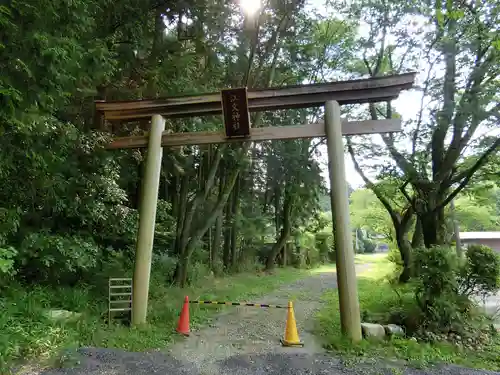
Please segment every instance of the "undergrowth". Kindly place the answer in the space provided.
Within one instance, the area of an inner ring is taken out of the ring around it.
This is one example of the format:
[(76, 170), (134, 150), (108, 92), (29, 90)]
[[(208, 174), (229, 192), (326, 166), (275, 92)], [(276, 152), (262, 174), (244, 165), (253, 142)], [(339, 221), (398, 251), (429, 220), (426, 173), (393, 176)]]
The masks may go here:
[[(115, 323), (110, 326), (106, 323), (107, 315), (107, 301), (106, 296), (89, 287), (81, 286), (71, 288), (35, 287), (25, 288), (19, 285), (12, 285), (3, 289), (0, 300), (0, 373), (4, 373), (21, 359), (25, 361), (31, 359), (38, 361), (50, 360), (63, 349), (87, 346), (120, 348), (132, 351), (138, 351), (156, 348), (164, 348), (174, 337), (174, 331), (185, 294), (192, 299), (219, 300), (250, 300), (276, 288), (280, 285), (307, 275), (310, 271), (286, 268), (276, 270), (272, 273), (248, 274), (240, 274), (223, 278), (206, 277), (197, 281), (196, 285), (183, 289), (165, 285), (164, 275), (153, 270), (151, 282), (148, 325), (138, 328), (131, 328)], [(207, 321), (214, 312), (231, 307), (211, 305), (190, 305), (191, 326), (195, 327)], [(81, 319), (58, 322), (51, 321), (45, 314), (50, 309), (62, 309), (82, 313)]]
[[(500, 337), (496, 336), (489, 344), (472, 350), (445, 341), (441, 342), (429, 342), (412, 338), (393, 338), (389, 340), (377, 341), (364, 339), (360, 344), (354, 345), (341, 337), (340, 320), (338, 305), (338, 294), (336, 290), (330, 290), (323, 297), (326, 306), (317, 314), (316, 332), (323, 340), (326, 348), (350, 357), (395, 358), (407, 361), (411, 366), (422, 367), (436, 363), (451, 363), (469, 367), (496, 370), (500, 369)], [(360, 305), (363, 321), (389, 321), (392, 315), (402, 311), (408, 313), (415, 309), (415, 297), (410, 285), (394, 287), (393, 283), (394, 265), (386, 260), (383, 262), (379, 261), (366, 271), (361, 273), (358, 278), (358, 286)]]

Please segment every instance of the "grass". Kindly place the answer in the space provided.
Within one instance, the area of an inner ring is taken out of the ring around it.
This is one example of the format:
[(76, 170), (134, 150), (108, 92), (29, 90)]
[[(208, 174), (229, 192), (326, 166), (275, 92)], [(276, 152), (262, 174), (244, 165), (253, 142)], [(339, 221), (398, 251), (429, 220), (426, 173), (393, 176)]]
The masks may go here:
[[(107, 304), (106, 297), (98, 296), (88, 288), (63, 288), (35, 287), (27, 289), (19, 286), (12, 286), (4, 290), (0, 299), (0, 373), (17, 360), (35, 359), (41, 361), (51, 359), (64, 348), (75, 349), (82, 346), (113, 347), (134, 351), (163, 348), (173, 340), (175, 328), (185, 294), (193, 299), (216, 300), (220, 301), (235, 300), (251, 300), (276, 288), (280, 285), (309, 275), (311, 271), (287, 268), (276, 270), (272, 273), (252, 274), (240, 274), (224, 278), (203, 278), (195, 286), (184, 289), (170, 287), (165, 284), (161, 275), (152, 273), (148, 325), (137, 328), (130, 328), (117, 324), (109, 326), (104, 322), (107, 316)], [(216, 311), (232, 307), (210, 305), (190, 305), (190, 314), (192, 328), (207, 322)], [(74, 311), (83, 313), (81, 319), (71, 322), (51, 322), (43, 313), (51, 308)]]
[[(374, 253), (370, 254), (355, 254), (355, 264), (371, 264), (375, 263), (378, 264), (383, 263), (387, 263), (387, 253)], [(314, 274), (319, 273), (323, 273), (336, 272), (336, 264), (334, 263), (326, 264), (309, 271)]]
[[(500, 339), (481, 351), (467, 351), (448, 343), (434, 343), (417, 342), (403, 338), (394, 338), (389, 341), (373, 341), (363, 340), (360, 344), (354, 345), (343, 339), (340, 334), (340, 318), (338, 308), (338, 295), (335, 290), (327, 292), (323, 297), (326, 304), (325, 308), (318, 313), (317, 320), (317, 334), (322, 337), (326, 348), (339, 353), (351, 360), (355, 360), (355, 357), (363, 357), (395, 359), (403, 360), (416, 367), (421, 367), (436, 363), (451, 363), (473, 368), (496, 370), (500, 369)], [(389, 276), (393, 274), (393, 265), (383, 257), (377, 255), (376, 260), (371, 268), (358, 275), (358, 287), (360, 303), (362, 314), (377, 315), (387, 314), (389, 311), (406, 306), (410, 308), (413, 303), (413, 297), (408, 289), (398, 289), (399, 297), (389, 282)], [(364, 254), (361, 259), (367, 260)], [(357, 256), (358, 261), (362, 260)]]
[(374, 263), (378, 264), (383, 263), (387, 263), (387, 253), (368, 253), (364, 254), (356, 254), (355, 259), (355, 263), (358, 264)]

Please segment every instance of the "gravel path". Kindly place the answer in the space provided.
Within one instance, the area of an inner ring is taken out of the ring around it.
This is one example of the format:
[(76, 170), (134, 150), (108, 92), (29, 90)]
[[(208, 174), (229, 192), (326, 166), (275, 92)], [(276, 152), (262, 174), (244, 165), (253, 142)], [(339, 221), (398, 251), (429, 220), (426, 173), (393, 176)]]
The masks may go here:
[(226, 313), (218, 316), (209, 327), (197, 332), (193, 332), (190, 337), (180, 341), (171, 347), (169, 352), (173, 357), (185, 362), (191, 362), (201, 373), (214, 374), (220, 374), (219, 364), (233, 357), (258, 354), (308, 354), (323, 353), (322, 345), (312, 333), (313, 327), (313, 315), (321, 306), (320, 296), (327, 290), (336, 287), (336, 273), (329, 272), (318, 274), (281, 287), (268, 296), (253, 302), (286, 305), (289, 300), (295, 300), (294, 309), (299, 335), (305, 346), (301, 348), (282, 347), (278, 341), (283, 338), (287, 312), (287, 309), (244, 307), (228, 308)]
[[(282, 287), (259, 301), (251, 301), (274, 304), (286, 304), (289, 299), (295, 300), (294, 309), (300, 337), (305, 344), (304, 348), (283, 348), (278, 342), (283, 336), (286, 318), (286, 309), (261, 309), (253, 307), (241, 307), (227, 308), (225, 312), (218, 315), (208, 327), (192, 333), (190, 337), (179, 340), (165, 352), (134, 353), (111, 349), (89, 348), (80, 349), (80, 365), (75, 368), (46, 370), (37, 374), (44, 375), (137, 375), (167, 374), (172, 375), (244, 375), (248, 374), (285, 375), (306, 375), (313, 374), (336, 375), (482, 375), (492, 374), (500, 375), (500, 372), (478, 371), (451, 366), (421, 370), (402, 368), (376, 360), (352, 361), (344, 361), (326, 354), (317, 338), (312, 335), (314, 313), (321, 307), (320, 295), (328, 289), (336, 287), (336, 273), (321, 273)], [(368, 265), (358, 265), (358, 272)]]

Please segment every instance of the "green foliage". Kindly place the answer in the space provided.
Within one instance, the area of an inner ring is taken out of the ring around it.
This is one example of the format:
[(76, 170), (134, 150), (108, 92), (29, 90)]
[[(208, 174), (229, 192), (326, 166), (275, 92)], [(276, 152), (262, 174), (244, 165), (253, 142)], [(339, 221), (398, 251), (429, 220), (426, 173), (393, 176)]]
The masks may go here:
[[(97, 266), (97, 260), (101, 258), (101, 252), (97, 245), (94, 243), (76, 236), (52, 235), (45, 233), (39, 232), (37, 233), (31, 233), (20, 243), (20, 254), (17, 260), (21, 272), (29, 281), (40, 280), (49, 280), (56, 283), (63, 281), (69, 275), (76, 274), (80, 274), (85, 271), (89, 271)], [(54, 268), (59, 271), (53, 272)]]
[[(182, 42), (174, 30), (180, 15), (176, 2), (85, 0), (15, 0), (0, 6), (0, 24), (3, 37), (0, 43), (0, 280), (2, 292), (12, 283), (24, 283), (16, 292), (40, 283), (49, 284), (31, 294), (34, 306), (62, 305), (81, 310), (89, 304), (100, 310), (108, 277), (121, 277), (132, 274), (145, 154), (142, 150), (109, 151), (104, 148), (110, 137), (94, 131), (94, 99), (133, 99), (215, 91), (223, 87), (247, 86), (253, 88), (335, 80), (341, 77), (369, 73), (365, 62), (381, 62), (376, 74), (395, 73), (395, 55), (407, 56), (409, 60), (397, 63), (401, 69), (416, 69), (429, 40), (438, 34), (423, 36), (423, 29), (410, 33), (399, 23), (416, 12), (432, 22), (432, 14), (394, 2), (383, 5), (358, 0), (339, 10), (340, 18), (316, 17), (299, 1), (293, 10), (275, 1), (266, 5), (256, 41), (249, 37), (238, 9), (230, 2), (184, 1), (194, 33), (192, 40)], [(298, 140), (259, 143), (250, 147), (192, 146), (164, 150), (153, 248), (156, 286), (159, 307), (171, 291), (163, 286), (174, 278), (182, 254), (188, 243), (191, 261), (186, 280), (192, 284), (211, 282), (213, 274), (260, 269), (266, 254), (265, 244), (292, 235), (296, 243), (292, 255), (295, 265), (307, 267), (335, 258), (330, 217), (318, 211), (332, 208), (324, 188), (317, 141)], [(65, 342), (119, 345), (137, 349), (148, 343), (163, 346), (178, 306), (156, 314), (152, 320), (157, 331), (113, 331), (108, 341), (99, 314), (91, 310), (88, 324), (72, 329), (49, 324), (29, 309), (20, 311), (11, 303), (8, 307), (10, 321), (20, 338), (8, 330), (12, 346), (4, 346), (9, 354), (0, 359), (23, 356), (31, 344), (35, 355)], [(369, 237), (361, 238), (364, 253), (373, 251), (372, 233), (391, 239), (395, 236), (387, 210), (370, 190), (360, 189), (350, 194), (353, 225), (366, 231)], [(399, 154), (411, 163), (395, 163), (408, 175), (424, 175), (429, 153), (429, 136), (438, 128), (432, 116), (421, 128), (410, 122), (408, 129), (414, 133), (415, 155)], [(475, 207), (489, 200), (477, 194), (466, 204), (457, 199), (457, 214), (463, 228), (492, 229), (498, 222), (498, 199), (486, 210)], [(442, 27), (448, 27), (447, 19), (458, 20), (460, 32), (458, 71), (471, 66), (472, 47), (491, 37), (475, 42), (469, 24), (481, 30), (482, 18), (467, 11), (463, 14), (442, 12)], [(465, 113), (465, 124), (474, 123), (471, 113), (484, 113), (498, 91), (495, 78), (485, 76), (475, 103), (469, 103), (466, 93), (457, 92), (456, 119)], [(292, 110), (261, 113), (253, 118), (255, 126), (285, 126), (305, 123), (319, 114), (315, 109)], [(393, 163), (374, 163), (383, 169), (377, 185), (399, 213), (406, 202), (399, 188), (403, 178)], [(168, 119), (167, 132), (221, 130), (221, 118), (214, 116), (200, 119)], [(441, 82), (430, 81), (431, 113), (448, 113), (441, 104), (444, 87)], [(112, 134), (120, 136), (148, 131), (144, 120), (127, 124), (112, 123)], [(398, 46), (372, 39), (382, 27), (390, 28), (398, 38)], [(368, 150), (371, 160), (389, 155), (363, 139), (360, 155)], [(368, 37), (357, 35), (357, 28), (364, 20), (373, 31)], [(64, 298), (59, 301), (47, 291), (60, 284)], [(471, 165), (457, 161), (448, 169), (460, 173)], [(432, 45), (430, 56), (442, 54), (443, 39)], [(232, 175), (239, 175), (236, 189), (228, 186)], [(69, 291), (69, 286), (86, 284), (90, 286)], [(479, 15), (488, 12), (483, 5), (478, 5)], [(408, 173), (408, 164), (416, 167), (415, 174)], [(454, 37), (453, 30), (446, 29), (446, 37)], [(97, 330), (103, 337), (89, 339)], [(480, 122), (488, 126), (490, 114)], [(465, 273), (471, 276), (479, 263)], [(493, 64), (483, 72), (495, 72)], [(31, 302), (21, 298), (23, 306)]]
[(353, 227), (362, 229), (372, 234), (383, 235), (387, 240), (391, 240), (394, 238), (393, 231), (394, 231), (391, 219), (387, 211), (380, 202), (373, 192), (369, 189), (356, 189), (350, 196), (350, 206), (351, 220)]
[[(341, 336), (340, 319), (338, 305), (338, 293), (334, 289), (325, 293), (323, 297), (325, 305), (317, 315), (315, 332), (322, 337), (327, 349), (333, 350), (342, 355), (344, 361), (355, 363), (360, 362), (360, 366), (366, 365), (363, 361), (367, 358), (387, 358), (391, 360), (395, 358), (407, 361), (410, 366), (421, 367), (437, 364), (439, 365), (452, 363), (472, 368), (481, 368), (495, 370), (499, 368), (500, 362), (497, 354), (500, 347), (500, 337), (492, 336), (489, 342), (475, 348), (469, 348), (460, 344), (453, 344), (444, 340), (431, 340), (411, 337), (393, 338), (389, 340), (376, 341), (364, 340), (359, 344), (353, 344)], [(384, 262), (373, 264), (371, 268), (360, 273), (358, 280), (358, 291), (361, 309), (364, 321), (383, 324), (390, 323), (399, 324), (405, 326), (408, 334), (417, 331), (421, 323), (419, 319), (420, 310), (415, 301), (414, 287), (409, 284), (401, 285), (392, 282), (395, 275), (395, 266), (386, 259)], [(474, 336), (470, 334), (463, 337), (465, 341)]]
[[(484, 295), (494, 293), (499, 289), (498, 278), (500, 274), (500, 264), (497, 256), (490, 248), (483, 246), (473, 246), (467, 256), (465, 262), (460, 262), (452, 248), (442, 246), (429, 248), (421, 248), (414, 250), (413, 261), (413, 269), (415, 273), (415, 282), (414, 291), (417, 304), (422, 314), (421, 329), (427, 329), (436, 332), (445, 332), (454, 331), (461, 335), (467, 333), (474, 321), (472, 297), (479, 295)], [(478, 332), (485, 328), (475, 328)]]
[(305, 231), (299, 231), (295, 234), (296, 254), (295, 253), (296, 261), (293, 263), (297, 265), (295, 266), (302, 267), (315, 266), (320, 262), (320, 258), (319, 251), (316, 246), (316, 241), (315, 234), (309, 232), (304, 230)]
[(453, 250), (448, 247), (442, 246), (437, 246), (432, 248), (424, 248), (414, 249), (413, 258), (413, 267), (418, 283), (416, 290), (417, 302), (424, 312), (431, 313), (434, 303), (443, 296), (449, 298), (449, 294), (455, 292), (457, 288), (456, 272), (458, 267), (458, 261)]
[(366, 238), (366, 237), (362, 239), (363, 243), (364, 254), (365, 253), (374, 253), (375, 251), (377, 246), (375, 242), (369, 238)]
[(320, 232), (315, 234), (315, 245), (318, 250), (319, 254), (319, 261), (322, 263), (331, 262), (335, 262), (335, 250), (333, 240), (333, 236), (331, 232)]
[(414, 250), (413, 259), (413, 269), (416, 281), (415, 292), (416, 301), (421, 311), (422, 317), (421, 325), (420, 329), (427, 329), (438, 332), (441, 331), (447, 332), (454, 327), (463, 327), (467, 321), (470, 304), (467, 298), (465, 298), (458, 293), (458, 278), (459, 264), (455, 252), (451, 248), (443, 246), (437, 246), (430, 248), (420, 248)]
[[(27, 291), (33, 285), (44, 285), (42, 295), (56, 285), (62, 288), (61, 294), (66, 296), (66, 288), (87, 284), (92, 296), (73, 308), (82, 311), (87, 304), (99, 310), (99, 314), (90, 313), (92, 323), (80, 329), (54, 327), (43, 319), (26, 320), (26, 326), (13, 325), (22, 339), (9, 331), (11, 346), (3, 347), (1, 359), (21, 356), (32, 335), (34, 355), (46, 351), (37, 347), (37, 339), (47, 348), (68, 342), (90, 342), (92, 334), (105, 336), (101, 316), (108, 277), (132, 276), (145, 155), (144, 150), (109, 151), (104, 148), (111, 138), (95, 130), (94, 100), (133, 99), (217, 91), (224, 87), (245, 85), (254, 88), (319, 80), (320, 61), (328, 61), (329, 68), (335, 68), (338, 57), (345, 54), (338, 46), (348, 46), (356, 34), (354, 25), (338, 20), (314, 21), (299, 2), (293, 11), (276, 2), (267, 5), (256, 46), (252, 47), (238, 9), (231, 3), (184, 2), (195, 32), (191, 41), (180, 41), (175, 31), (179, 14), (179, 5), (172, 1), (157, 3), (126, 0), (116, 4), (107, 0), (16, 1), (0, 6), (0, 24), (4, 38), (0, 42), (0, 165), (0, 284), (3, 293), (11, 283), (21, 283)], [(308, 225), (319, 208), (319, 195), (325, 196), (320, 169), (311, 140), (298, 140), (287, 142), (265, 142), (243, 152), (241, 147), (195, 146), (164, 150), (153, 249), (154, 267), (163, 270), (154, 276), (156, 286), (170, 283), (176, 273), (183, 248), (190, 241), (192, 257), (186, 280), (190, 284), (211, 282), (214, 274), (221, 275), (223, 270), (255, 272), (263, 267), (255, 259), (263, 243), (275, 240), (284, 222), (284, 201), (290, 202), (290, 231)], [(318, 240), (322, 248), (317, 250), (315, 233), (329, 223), (319, 217), (313, 230), (302, 238), (304, 266), (318, 263), (328, 249), (327, 240)], [(168, 119), (167, 132), (219, 130), (223, 127), (219, 116), (197, 119)], [(313, 110), (270, 111), (255, 121), (265, 125), (290, 125), (303, 123)], [(110, 130), (116, 137), (147, 132), (147, 122), (113, 123)], [(139, 348), (142, 332), (123, 330), (108, 340), (96, 337), (97, 345), (111, 345), (134, 337)], [(152, 318), (151, 324), (171, 330), (178, 302), (164, 316)], [(146, 334), (158, 346), (163, 346), (170, 333)], [(11, 302), (8, 313), (23, 322), (23, 314)], [(238, 188), (228, 188), (230, 176), (239, 172)], [(42, 336), (43, 328), (61, 333), (61, 337)], [(52, 295), (39, 304), (60, 306)], [(230, 253), (231, 268), (224, 258), (226, 247)], [(257, 52), (251, 61), (247, 54), (253, 47)], [(228, 205), (220, 199), (230, 194)], [(33, 304), (38, 305), (38, 295), (33, 295)], [(159, 11), (163, 17), (153, 17)]]
[[(171, 287), (165, 285), (163, 272), (172, 270), (172, 263), (154, 261), (150, 294), (152, 304), (150, 310), (150, 327), (131, 329), (114, 323), (109, 327), (104, 321), (107, 309), (106, 293), (96, 293), (97, 290), (81, 285), (77, 288), (45, 286), (25, 287), (14, 284), (3, 290), (0, 299), (0, 372), (6, 371), (13, 360), (36, 358), (41, 357), (46, 358), (56, 354), (63, 348), (83, 346), (114, 347), (137, 351), (162, 348), (171, 341), (184, 295), (196, 296), (201, 299), (232, 300), (255, 298), (283, 284), (308, 275), (306, 272), (293, 269), (279, 269), (271, 275), (243, 274), (225, 279), (216, 279), (200, 275), (187, 290)], [(192, 325), (196, 327), (205, 322), (215, 313), (226, 307), (193, 307), (190, 312)], [(49, 309), (62, 309), (82, 313), (81, 319), (70, 321), (52, 321), (45, 315)], [(107, 287), (107, 280), (103, 280), (105, 284), (103, 288)]]
[(11, 246), (7, 246), (9, 247), (0, 247), (0, 274), (9, 275), (11, 275), (15, 273), (14, 265), (14, 261), (16, 254), (17, 256), (17, 251)]
[(357, 234), (353, 236), (353, 245), (356, 252), (361, 254), (362, 253), (370, 253), (370, 254), (375, 252), (377, 245), (372, 239), (368, 237), (367, 233), (366, 233), (362, 230), (359, 228), (355, 230)]
[(500, 288), (500, 256), (494, 252), (491, 248), (483, 245), (468, 245), (466, 252), (466, 263), (460, 268), (459, 283), (459, 292), (464, 295), (470, 296), (474, 295), (484, 296), (496, 293)]
[(463, 196), (456, 200), (455, 205), (455, 216), (461, 231), (496, 231), (500, 229), (500, 212), (499, 208), (500, 202), (498, 188), (487, 192), (479, 190), (475, 191), (473, 196), (469, 195)]
[[(349, 138), (349, 151), (366, 183), (373, 175), (378, 182), (367, 184), (394, 214), (402, 214), (400, 187), (405, 186), (404, 206), (413, 203), (411, 207), (429, 222), (423, 233), (427, 246), (447, 244), (445, 207), (449, 202), (450, 194), (455, 194), (473, 181), (476, 174), (486, 176), (488, 171), (481, 172), (490, 163), (494, 166), (500, 144), (497, 136), (487, 130), (496, 128), (498, 116), (498, 77), (499, 73), (496, 25), (500, 19), (496, 3), (487, 1), (464, 7), (459, 6), (452, 9), (454, 3), (441, 1), (435, 3), (435, 8), (417, 6), (412, 2), (399, 3), (395, 2), (381, 3), (360, 0), (352, 2), (348, 8), (338, 4), (338, 11), (344, 13), (346, 18), (359, 22), (365, 31), (356, 42), (358, 52), (349, 64), (351, 74), (377, 76), (399, 72), (417, 71), (425, 89), (408, 99), (416, 104), (413, 111), (391, 105), (371, 105), (362, 116), (373, 120), (400, 117), (397, 111), (405, 111), (406, 116), (402, 116), (406, 131), (397, 135), (380, 139), (363, 136)], [(498, 227), (497, 215), (477, 207), (471, 207), (469, 219), (461, 218), (471, 227)], [(389, 189), (381, 188), (378, 181), (401, 181)], [(435, 64), (436, 59), (442, 61), (443, 65)], [(462, 210), (463, 217), (468, 215), (467, 210)], [(495, 176), (494, 171), (488, 178)]]
[(401, 253), (398, 248), (398, 247), (393, 244), (389, 244), (389, 252), (387, 258), (388, 261), (392, 263), (396, 266), (398, 267), (402, 267), (403, 263), (401, 257)]

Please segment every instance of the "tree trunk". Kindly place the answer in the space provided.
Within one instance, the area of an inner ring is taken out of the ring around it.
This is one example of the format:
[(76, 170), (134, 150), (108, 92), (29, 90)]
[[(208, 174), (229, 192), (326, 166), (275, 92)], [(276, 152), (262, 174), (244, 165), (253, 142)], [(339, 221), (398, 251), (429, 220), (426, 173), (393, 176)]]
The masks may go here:
[(275, 218), (275, 232), (276, 240), (277, 242), (280, 236), (280, 200), (281, 190), (279, 186), (280, 185), (277, 185), (274, 190), (274, 198)]
[(410, 204), (404, 212), (402, 216), (393, 211), (389, 211), (394, 227), (396, 240), (403, 264), (403, 270), (399, 278), (399, 282), (403, 283), (408, 282), (412, 275), (411, 264), (411, 252), (412, 248), (408, 238), (408, 233), (414, 213), (412, 206)]
[(411, 251), (412, 249), (409, 241), (407, 237), (408, 235), (406, 228), (400, 225), (395, 228), (397, 245), (400, 252), (401, 257), (403, 264), (403, 270), (399, 277), (399, 282), (404, 283), (408, 282), (412, 275), (411, 268)]
[(204, 222), (198, 225), (189, 238), (187, 243), (183, 246), (183, 250), (181, 253), (181, 262), (177, 263), (182, 267), (186, 267), (187, 268), (180, 273), (184, 273), (184, 277), (177, 280), (180, 282), (179, 286), (183, 287), (187, 279), (187, 269), (190, 257), (201, 239), (208, 230), (215, 222), (217, 218), (221, 213), (225, 205), (228, 201), (230, 194), (234, 187), (237, 178), (239, 174), (239, 168), (236, 168), (227, 179), (226, 183), (213, 208), (206, 218)]
[(224, 240), (223, 251), (223, 260), (224, 268), (227, 272), (230, 268), (231, 243), (231, 237), (232, 239), (231, 232), (232, 227), (231, 224), (231, 216), (232, 218), (231, 210), (232, 206), (230, 200), (226, 205), (224, 214), (225, 218)]
[(185, 287), (185, 286), (187, 282), (187, 278), (189, 262), (189, 257), (187, 251), (183, 251), (178, 261), (175, 274), (175, 283), (181, 287)]
[(435, 245), (439, 244), (438, 239), (438, 228), (439, 224), (436, 212), (426, 212), (419, 215), (421, 221), (423, 238), (424, 244), (427, 249)]
[[(220, 250), (223, 222), (224, 215), (221, 213), (216, 220), (213, 236), (211, 259), (212, 270), (215, 263), (218, 257), (219, 250)], [(224, 180), (224, 170), (223, 165), (221, 165), (219, 181), (219, 196), (221, 196), (223, 192)]]
[(176, 208), (177, 216), (176, 227), (175, 250), (175, 254), (180, 255), (182, 247), (183, 229), (188, 198), (189, 178), (187, 175), (184, 175), (181, 180), (181, 184), (177, 201), (178, 203)]
[(287, 193), (285, 193), (285, 197), (283, 211), (283, 226), (280, 235), (267, 258), (266, 263), (266, 270), (270, 270), (274, 268), (276, 256), (277, 256), (286, 244), (289, 238), (291, 230), (291, 220), (292, 200), (291, 196)]
[(237, 221), (239, 210), (240, 189), (241, 177), (241, 173), (237, 179), (232, 193), (231, 210), (232, 221), (231, 230), (231, 269), (233, 270), (235, 269), (238, 257), (237, 254), (237, 243), (238, 225)]
[[(283, 247), (282, 254), (282, 266), (285, 267), (287, 266), (287, 253), (289, 249), (289, 243), (287, 242)], [(286, 240), (288, 241), (288, 239)]]
[(212, 247), (211, 258), (212, 270), (214, 270), (214, 266), (218, 258), (218, 254), (220, 249), (222, 232), (223, 216), (221, 213), (217, 218), (213, 235)]
[(450, 201), (450, 214), (452, 222), (454, 238), (455, 242), (457, 256), (462, 259), (463, 254), (461, 244), (459, 229), (458, 221), (456, 219), (456, 213), (455, 208), (454, 199)]
[(412, 249), (418, 248), (422, 246), (423, 244), (423, 237), (421, 219), (417, 216), (413, 235), (411, 245)]

